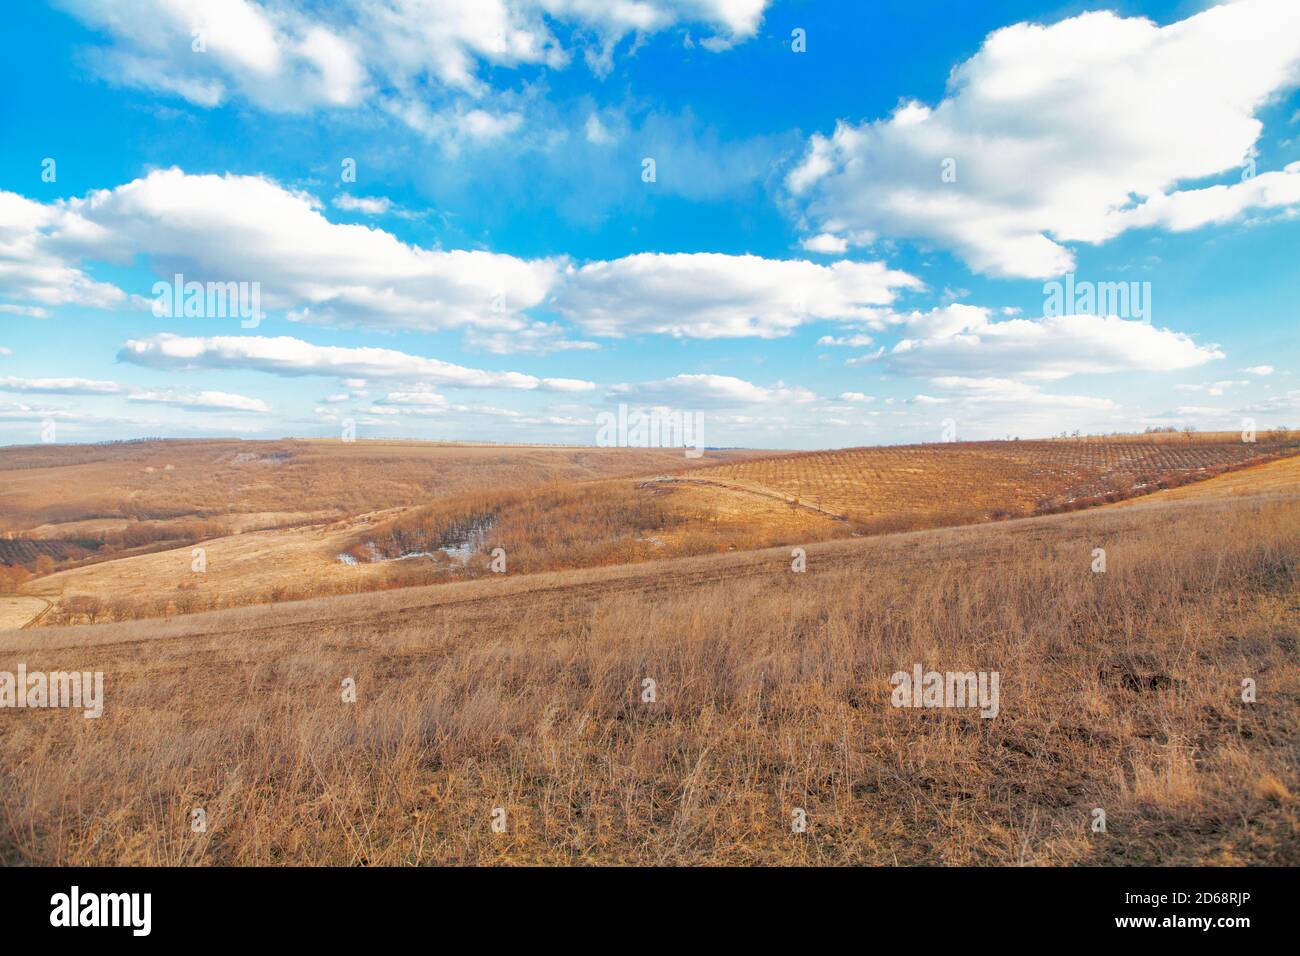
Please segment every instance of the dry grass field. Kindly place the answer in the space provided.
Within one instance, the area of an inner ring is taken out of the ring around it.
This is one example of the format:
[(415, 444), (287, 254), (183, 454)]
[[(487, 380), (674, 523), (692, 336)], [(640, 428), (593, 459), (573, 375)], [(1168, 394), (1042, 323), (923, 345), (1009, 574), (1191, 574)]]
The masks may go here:
[[(427, 502), (432, 498), (487, 487), (518, 487), (549, 482), (643, 475), (757, 453), (740, 451), (710, 452), (700, 459), (684, 460), (680, 450), (462, 444), (398, 441), (285, 440), (281, 441), (172, 440), (76, 446), (60, 445), (0, 449), (0, 532), (21, 532), (41, 526), (43, 538), (51, 536), (50, 525), (95, 520), (209, 518), (265, 512), (354, 514)], [(84, 532), (84, 525), (69, 524), (71, 536)]]
[(1151, 501), (1174, 501), (1210, 497), (1223, 498), (1277, 495), (1286, 496), (1294, 493), (1300, 486), (1300, 456), (1291, 456), (1277, 461), (1230, 472), (1204, 481), (1169, 489), (1149, 498), (1133, 498), (1120, 503), (1120, 507), (1138, 507)]
[[(769, 500), (750, 501), (706, 487), (640, 488), (634, 480), (584, 482), (494, 495), (456, 496), (422, 508), (390, 510), (316, 524), (241, 533), (201, 541), (204, 572), (194, 573), (194, 544), (97, 562), (35, 578), (23, 585), (23, 593), (47, 597), (57, 605), (45, 624), (121, 620), (468, 579), (490, 574), (490, 548), (504, 547), (513, 573), (588, 567), (828, 539), (853, 533), (847, 525)], [(446, 526), (460, 527), (466, 515), (491, 514), (494, 521), (482, 547), (465, 561), (437, 552)], [(341, 556), (356, 553), (361, 559), (348, 564)]]
[(833, 513), (880, 530), (907, 530), (1070, 509), (1112, 501), (1204, 478), (1238, 467), (1300, 450), (1300, 435), (1280, 432), (1261, 435), (1255, 443), (1244, 443), (1237, 434), (1115, 436), (1067, 440), (968, 442), (819, 451), (722, 464), (681, 476), (692, 483), (707, 482), (741, 493), (770, 496)]
[[(0, 711), (0, 862), (15, 864), (805, 863), (810, 864), (1295, 864), (1300, 861), (1300, 493), (1287, 460), (1149, 496), (1130, 506), (808, 545), (807, 572), (792, 573), (789, 548), (480, 580), (132, 623), (13, 631), (0, 635), (0, 668), (104, 671), (106, 712), (96, 721), (68, 711)], [(919, 663), (932, 670), (997, 671), (1002, 679), (999, 712), (891, 707), (890, 675)], [(1258, 701), (1242, 702), (1243, 679), (1257, 681)], [(1089, 829), (1095, 807), (1106, 811), (1106, 833)], [(207, 831), (192, 832), (191, 811), (205, 809)], [(1091, 570), (1097, 547), (1107, 549), (1107, 571)], [(806, 812), (807, 832), (791, 832), (795, 809)], [(356, 680), (356, 703), (343, 701), (344, 679)], [(491, 829), (496, 809), (505, 811), (505, 833)], [(655, 682), (654, 702), (642, 699), (647, 677)]]
[[(782, 455), (721, 451), (693, 461), (669, 450), (551, 448), (405, 443), (148, 443), (105, 447), (103, 460), (82, 449), (68, 449), (64, 465), (51, 469), (46, 456), (25, 449), (11, 455), (9, 474), (42, 476), (48, 491), (37, 508), (36, 483), (18, 481), (0, 501), (19, 501), (33, 527), (0, 544), (0, 563), (11, 553), (9, 591), (42, 600), (24, 605), (33, 619), (48, 600), (55, 606), (38, 621), (45, 626), (158, 617), (214, 609), (468, 580), (493, 574), (492, 553), (502, 548), (509, 573), (532, 573), (642, 562), (962, 524), (1092, 506), (1204, 480), (1231, 469), (1253, 469), (1297, 450), (1297, 439), (1273, 434), (1249, 445), (1236, 436), (1179, 434), (1065, 441), (961, 443)], [(144, 483), (129, 493), (141, 518), (90, 517), (89, 500), (107, 483), (126, 488), (132, 480)], [(240, 489), (236, 503), (214, 502), (214, 481)], [(206, 462), (211, 472), (193, 488), (188, 483)], [(349, 513), (367, 497), (383, 508)], [(49, 520), (55, 513), (78, 515), (64, 523)], [(39, 553), (62, 559), (35, 566)], [(168, 470), (162, 459), (188, 463)]]
[[(131, 618), (429, 582), (454, 576), (455, 568), (344, 566), (337, 558), (375, 518), (490, 488), (517, 499), (538, 488), (577, 488), (593, 482), (632, 478), (757, 455), (747, 451), (709, 451), (700, 459), (685, 459), (680, 450), (360, 441), (158, 441), (86, 446), (39, 446), (0, 449), (0, 589), (53, 600), (57, 606), (46, 623)], [(207, 569), (200, 575), (192, 572), (194, 546), (204, 548)]]

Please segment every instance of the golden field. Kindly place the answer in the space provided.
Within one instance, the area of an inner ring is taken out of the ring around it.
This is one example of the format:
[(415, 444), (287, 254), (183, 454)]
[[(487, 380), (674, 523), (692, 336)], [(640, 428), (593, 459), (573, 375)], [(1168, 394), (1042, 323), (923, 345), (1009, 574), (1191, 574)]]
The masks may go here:
[(681, 481), (706, 482), (739, 492), (774, 497), (885, 530), (903, 530), (1066, 510), (1110, 502), (1208, 477), (1236, 468), (1297, 453), (1300, 435), (1282, 431), (1262, 435), (1253, 443), (1243, 442), (1239, 434), (1158, 434), (1023, 441), (956, 442), (910, 446), (891, 446), (811, 452), (719, 464), (680, 476)]
[[(789, 547), (482, 579), (134, 622), (28, 629), (0, 634), (0, 668), (103, 670), (107, 705), (99, 721), (66, 711), (1, 711), (0, 863), (80, 864), (779, 863), (812, 864), (1294, 864), (1300, 861), (1300, 623), (1300, 493), (1293, 458), (1252, 467), (1122, 505), (967, 526), (809, 543), (806, 573), (793, 573)], [(999, 714), (891, 707), (890, 674), (919, 664), (937, 671), (996, 671), (1002, 676)], [(1258, 701), (1242, 702), (1243, 679), (1257, 681)], [(1106, 833), (1089, 829), (1094, 808), (1106, 811)], [(207, 831), (192, 832), (191, 811), (206, 810)], [(1094, 548), (1106, 549), (1107, 571), (1093, 572)], [(794, 810), (806, 812), (807, 832), (791, 832)], [(343, 701), (344, 679), (356, 680), (356, 703)], [(505, 813), (505, 833), (490, 827), (497, 808)], [(645, 679), (655, 681), (655, 701), (642, 700)]]
[[(135, 618), (333, 593), (346, 593), (410, 584), (413, 569), (389, 565), (346, 567), (337, 558), (371, 524), (434, 501), (448, 501), (485, 487), (516, 496), (540, 488), (576, 488), (595, 482), (643, 476), (755, 455), (745, 451), (711, 451), (699, 459), (685, 459), (681, 450), (361, 441), (290, 440), (271, 442), (215, 441), (155, 441), (86, 446), (42, 446), (0, 449), (0, 594), (16, 592), (39, 600), (21, 606), (40, 609), (46, 599), (56, 606), (43, 623)], [(203, 547), (206, 571), (194, 574), (194, 547)], [(421, 570), (425, 582), (447, 576)]]
[(52, 523), (95, 521), (194, 519), (276, 512), (285, 515), (354, 514), (425, 502), (432, 498), (475, 489), (648, 474), (694, 464), (708, 464), (755, 452), (709, 452), (704, 458), (684, 460), (680, 450), (435, 443), (429, 442), (298, 439), (278, 441), (176, 440), (87, 445), (26, 446), (0, 449), (0, 532), (16, 532), (40, 526), (47, 537)]
[(1069, 440), (955, 443), (788, 454), (730, 450), (691, 460), (672, 450), (432, 444), (412, 442), (154, 442), (0, 451), (0, 521), (11, 528), (0, 548), (0, 589), (22, 598), (0, 620), (56, 625), (126, 620), (475, 579), (492, 573), (491, 554), (500, 548), (512, 575), (627, 564), (981, 522), (1113, 503), (1293, 455), (1300, 445), (1296, 435), (1268, 434), (1252, 445), (1228, 435), (1151, 435)]

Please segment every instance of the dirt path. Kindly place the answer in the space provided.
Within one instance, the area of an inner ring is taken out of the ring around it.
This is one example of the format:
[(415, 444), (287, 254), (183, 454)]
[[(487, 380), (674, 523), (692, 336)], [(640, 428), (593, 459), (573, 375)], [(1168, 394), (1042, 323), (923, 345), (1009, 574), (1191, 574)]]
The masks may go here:
[(745, 494), (775, 500), (838, 520), (849, 520), (845, 515), (770, 489), (754, 487), (724, 479), (706, 478), (657, 477), (639, 483), (644, 487), (660, 484), (691, 484), (709, 486), (741, 494)]
[(0, 630), (33, 627), (54, 605), (45, 597), (33, 595), (7, 595), (0, 598)]

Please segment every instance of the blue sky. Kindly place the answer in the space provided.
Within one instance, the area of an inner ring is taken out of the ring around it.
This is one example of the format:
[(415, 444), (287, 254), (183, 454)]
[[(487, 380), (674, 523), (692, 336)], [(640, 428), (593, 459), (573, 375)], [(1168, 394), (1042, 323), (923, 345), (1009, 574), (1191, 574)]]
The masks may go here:
[[(706, 444), (801, 448), (938, 440), (950, 423), (961, 439), (1192, 426), (1205, 430), (1300, 423), (1296, 305), (1300, 288), (1300, 6), (1289, 0), (1091, 4), (652, 0), (616, 5), (559, 0), (395, 0), (326, 4), (274, 0), (61, 0), (6, 8), (0, 76), (0, 444), (161, 436), (335, 436), (349, 420), (359, 436), (594, 443), (598, 413), (623, 403), (703, 414)], [(264, 317), (157, 314), (157, 283), (179, 273), (190, 283), (235, 283), (258, 296)], [(1104, 301), (1051, 313), (1045, 288), (1069, 274), (1076, 289), (1107, 290)]]

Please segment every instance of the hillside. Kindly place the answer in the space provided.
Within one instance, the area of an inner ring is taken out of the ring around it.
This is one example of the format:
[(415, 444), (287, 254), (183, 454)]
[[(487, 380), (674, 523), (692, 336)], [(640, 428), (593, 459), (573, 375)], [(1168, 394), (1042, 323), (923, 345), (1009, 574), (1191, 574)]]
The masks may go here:
[[(47, 621), (122, 619), (331, 593), (349, 592), (435, 580), (421, 570), (391, 567), (344, 568), (338, 554), (349, 547), (358, 531), (381, 517), (488, 488), (517, 496), (537, 489), (656, 474), (668, 468), (691, 467), (758, 454), (741, 450), (709, 451), (700, 459), (685, 459), (681, 450), (367, 441), (252, 441), (142, 441), (88, 446), (30, 446), (0, 450), (0, 594), (17, 591), (55, 600), (57, 608)], [(209, 557), (203, 574), (193, 573), (193, 548), (200, 544)], [(42, 554), (56, 563), (54, 568), (37, 564)]]
[[(708, 452), (701, 459), (684, 459), (681, 450), (439, 443), (435, 442), (303, 440), (261, 441), (201, 440), (0, 448), (0, 531), (20, 532), (55, 523), (121, 519), (156, 521), (183, 518), (213, 518), (269, 512), (348, 515), (427, 502), (432, 498), (488, 487), (520, 487), (535, 484), (650, 474), (756, 454), (743, 451)], [(84, 526), (71, 531), (84, 535)]]
[[(1142, 435), (1083, 441), (958, 443), (780, 455), (738, 452), (691, 461), (672, 451), (620, 449), (549, 449), (405, 444), (269, 446), (234, 463), (224, 445), (217, 453), (223, 468), (328, 475), (331, 482), (363, 463), (355, 493), (407, 504), (354, 513), (309, 511), (331, 500), (314, 485), (272, 478), (245, 497), (254, 511), (96, 526), (86, 519), (65, 524), (66, 534), (99, 535), (105, 546), (79, 536), (76, 547), (45, 536), (60, 525), (41, 524), (15, 541), (0, 541), (0, 556), (64, 552), (80, 557), (30, 581), (26, 563), (8, 589), (54, 602), (43, 625), (134, 619), (331, 595), (463, 581), (493, 575), (492, 554), (503, 554), (510, 574), (530, 574), (792, 545), (1098, 506), (1179, 486), (1193, 487), (1293, 462), (1297, 443), (1268, 440), (1250, 445), (1226, 436), (1178, 436), (1142, 440)], [(680, 471), (663, 475), (665, 462)]]
[(1066, 510), (1114, 501), (1207, 478), (1249, 464), (1295, 454), (1300, 448), (1300, 435), (1274, 433), (1245, 444), (1238, 435), (1121, 436), (1067, 440), (971, 442), (875, 447), (793, 454), (721, 464), (674, 477), (681, 482), (706, 483), (740, 494), (771, 497), (849, 519), (877, 530), (902, 530)]
[[(0, 661), (105, 672), (107, 708), (99, 722), (60, 712), (19, 721), (0, 737), (0, 860), (8, 864), (252, 863), (385, 864), (440, 863), (1294, 864), (1300, 861), (1293, 796), (1300, 785), (1300, 495), (1294, 485), (1256, 497), (1145, 498), (1140, 506), (809, 545), (806, 574), (792, 573), (788, 548), (488, 580), (131, 623), (0, 634)], [(999, 714), (891, 707), (890, 675), (919, 663), (936, 670), (999, 671), (1002, 680)], [(190, 832), (191, 808), (206, 808), (207, 833)], [(1244, 677), (1259, 681), (1258, 703), (1241, 702)], [(356, 679), (357, 703), (341, 702), (341, 681)], [(1106, 810), (1107, 832), (1090, 832), (1094, 808)], [(510, 822), (502, 835), (488, 825), (498, 806)], [(1091, 570), (1096, 547), (1108, 550), (1106, 573)], [(807, 832), (792, 833), (794, 810), (806, 812)]]

